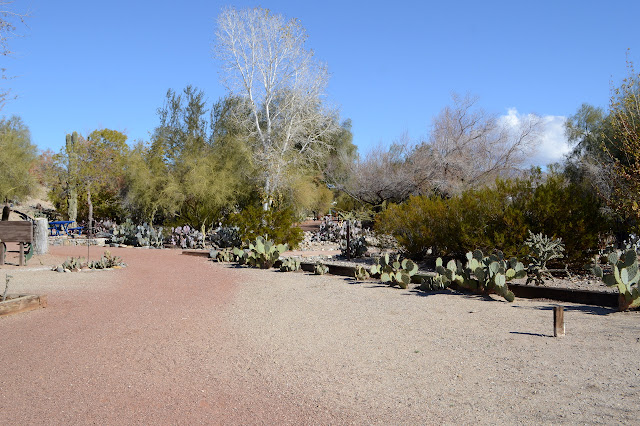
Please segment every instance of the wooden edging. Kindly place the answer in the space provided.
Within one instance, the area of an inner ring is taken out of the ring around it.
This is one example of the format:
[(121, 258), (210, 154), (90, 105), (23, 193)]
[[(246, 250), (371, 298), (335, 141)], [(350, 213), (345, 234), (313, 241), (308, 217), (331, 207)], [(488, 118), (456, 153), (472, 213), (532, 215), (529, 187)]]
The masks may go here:
[(0, 316), (18, 313), (33, 310), (40, 308), (45, 308), (47, 305), (47, 295), (32, 295), (25, 294), (21, 295), (8, 295), (13, 298), (0, 302)]
[[(586, 290), (582, 290), (526, 285), (509, 283), (509, 288), (516, 297), (531, 299), (545, 299), (582, 304), (618, 308), (618, 294)], [(355, 272), (355, 267), (327, 264), (330, 274), (353, 277)], [(431, 277), (435, 274), (417, 274), (411, 277), (413, 283), (419, 284), (423, 278)], [(312, 273), (315, 263), (301, 262), (301, 269)], [(461, 291), (467, 291), (462, 288), (455, 289)]]
[[(509, 288), (516, 297), (531, 299), (545, 299), (589, 305), (618, 308), (619, 295), (616, 293), (601, 292), (595, 291), (539, 286), (534, 286), (509, 283)], [(354, 277), (355, 267), (341, 265), (325, 264), (329, 269), (329, 274), (343, 276)], [(183, 250), (181, 254), (196, 256), (209, 256), (209, 251), (197, 250)], [(425, 274), (416, 274), (411, 277), (413, 283), (420, 284), (422, 279), (434, 276), (434, 272)], [(301, 262), (301, 270), (308, 272), (313, 272), (316, 262)], [(466, 291), (465, 289), (457, 288), (455, 290)]]

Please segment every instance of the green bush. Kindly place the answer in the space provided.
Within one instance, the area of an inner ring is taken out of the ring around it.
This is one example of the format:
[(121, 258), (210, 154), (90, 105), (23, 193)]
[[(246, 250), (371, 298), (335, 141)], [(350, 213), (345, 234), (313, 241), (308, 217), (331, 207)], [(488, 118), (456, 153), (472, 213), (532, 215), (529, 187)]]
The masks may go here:
[(263, 237), (277, 244), (286, 244), (293, 249), (303, 240), (304, 235), (302, 230), (298, 227), (294, 225), (296, 217), (291, 209), (278, 209), (272, 208), (266, 211), (260, 206), (248, 206), (240, 212), (230, 215), (228, 225), (238, 227), (238, 233), (242, 241), (254, 241), (258, 237)]
[(411, 257), (421, 257), (428, 253), (429, 248), (433, 256), (464, 258), (465, 253), (472, 247), (487, 251), (497, 248), (510, 256), (523, 256), (529, 252), (523, 243), (528, 236), (528, 231), (545, 234), (555, 238), (561, 238), (565, 244), (567, 262), (573, 265), (582, 265), (599, 243), (600, 239), (611, 230), (612, 222), (601, 212), (601, 204), (595, 193), (568, 181), (560, 174), (552, 172), (543, 178), (540, 170), (534, 170), (526, 179), (498, 180), (493, 187), (466, 191), (459, 196), (448, 199), (437, 197), (415, 196), (402, 204), (389, 207), (376, 217), (376, 231), (393, 235)]

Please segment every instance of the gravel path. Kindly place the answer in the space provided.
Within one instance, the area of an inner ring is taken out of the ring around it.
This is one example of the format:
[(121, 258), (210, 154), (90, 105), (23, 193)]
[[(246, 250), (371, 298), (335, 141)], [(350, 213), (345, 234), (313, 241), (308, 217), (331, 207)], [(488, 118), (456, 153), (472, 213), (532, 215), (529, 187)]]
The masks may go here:
[[(47, 293), (49, 308), (0, 318), (1, 356), (6, 368), (0, 380), (0, 424), (357, 424), (636, 423), (640, 390), (640, 312), (620, 313), (603, 308), (566, 304), (566, 338), (553, 338), (551, 303), (517, 299), (513, 305), (496, 299), (446, 293), (428, 295), (386, 287), (374, 282), (356, 284), (341, 277), (236, 268), (167, 250), (111, 249), (130, 266), (121, 270), (61, 274), (38, 269), (38, 257), (30, 262), (29, 271), (11, 268), (13, 290)], [(86, 253), (86, 248), (52, 248), (53, 258)]]

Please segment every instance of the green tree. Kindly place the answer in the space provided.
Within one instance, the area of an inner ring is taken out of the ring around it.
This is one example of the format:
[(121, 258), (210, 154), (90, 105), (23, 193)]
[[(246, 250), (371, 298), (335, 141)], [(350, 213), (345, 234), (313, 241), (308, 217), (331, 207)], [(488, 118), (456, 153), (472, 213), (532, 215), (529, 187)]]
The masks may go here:
[(86, 140), (82, 138), (77, 150), (78, 160), (78, 177), (87, 201), (87, 219), (89, 227), (93, 225), (94, 211), (94, 199), (97, 194), (100, 201), (100, 217), (109, 217), (109, 212), (119, 211), (120, 202), (120, 191), (124, 185), (124, 166), (128, 155), (129, 149), (126, 143), (127, 136), (119, 131), (107, 129), (102, 129), (91, 132)]
[(0, 196), (2, 200), (7, 199), (17, 199), (29, 195), (33, 188), (34, 180), (30, 174), (29, 171), (37, 156), (37, 147), (31, 143), (31, 138), (29, 130), (20, 117), (14, 116), (8, 119), (3, 117), (0, 121)]

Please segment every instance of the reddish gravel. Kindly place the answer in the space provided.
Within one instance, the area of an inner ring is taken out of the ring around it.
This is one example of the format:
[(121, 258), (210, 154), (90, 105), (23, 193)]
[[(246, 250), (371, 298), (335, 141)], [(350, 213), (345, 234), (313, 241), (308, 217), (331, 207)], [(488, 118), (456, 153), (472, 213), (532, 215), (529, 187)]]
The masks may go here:
[[(185, 256), (176, 250), (153, 250), (119, 248), (110, 250), (125, 260), (130, 267), (118, 270), (61, 274), (44, 270), (26, 273), (10, 267), (17, 287), (21, 280), (41, 280), (24, 284), (26, 288), (41, 288), (48, 296), (49, 308), (0, 318), (1, 347), (0, 354), (4, 369), (0, 379), (0, 424), (259, 424), (340, 423), (349, 422), (348, 418), (335, 415), (329, 408), (270, 383), (261, 383), (244, 376), (242, 361), (246, 356), (230, 335), (233, 324), (222, 320), (221, 308), (232, 300), (238, 285), (235, 271), (197, 257)], [(86, 256), (86, 247), (53, 247), (47, 261), (61, 262), (65, 256)], [(92, 247), (92, 256), (98, 256), (102, 250)], [(28, 267), (34, 268), (39, 262), (34, 257)]]

